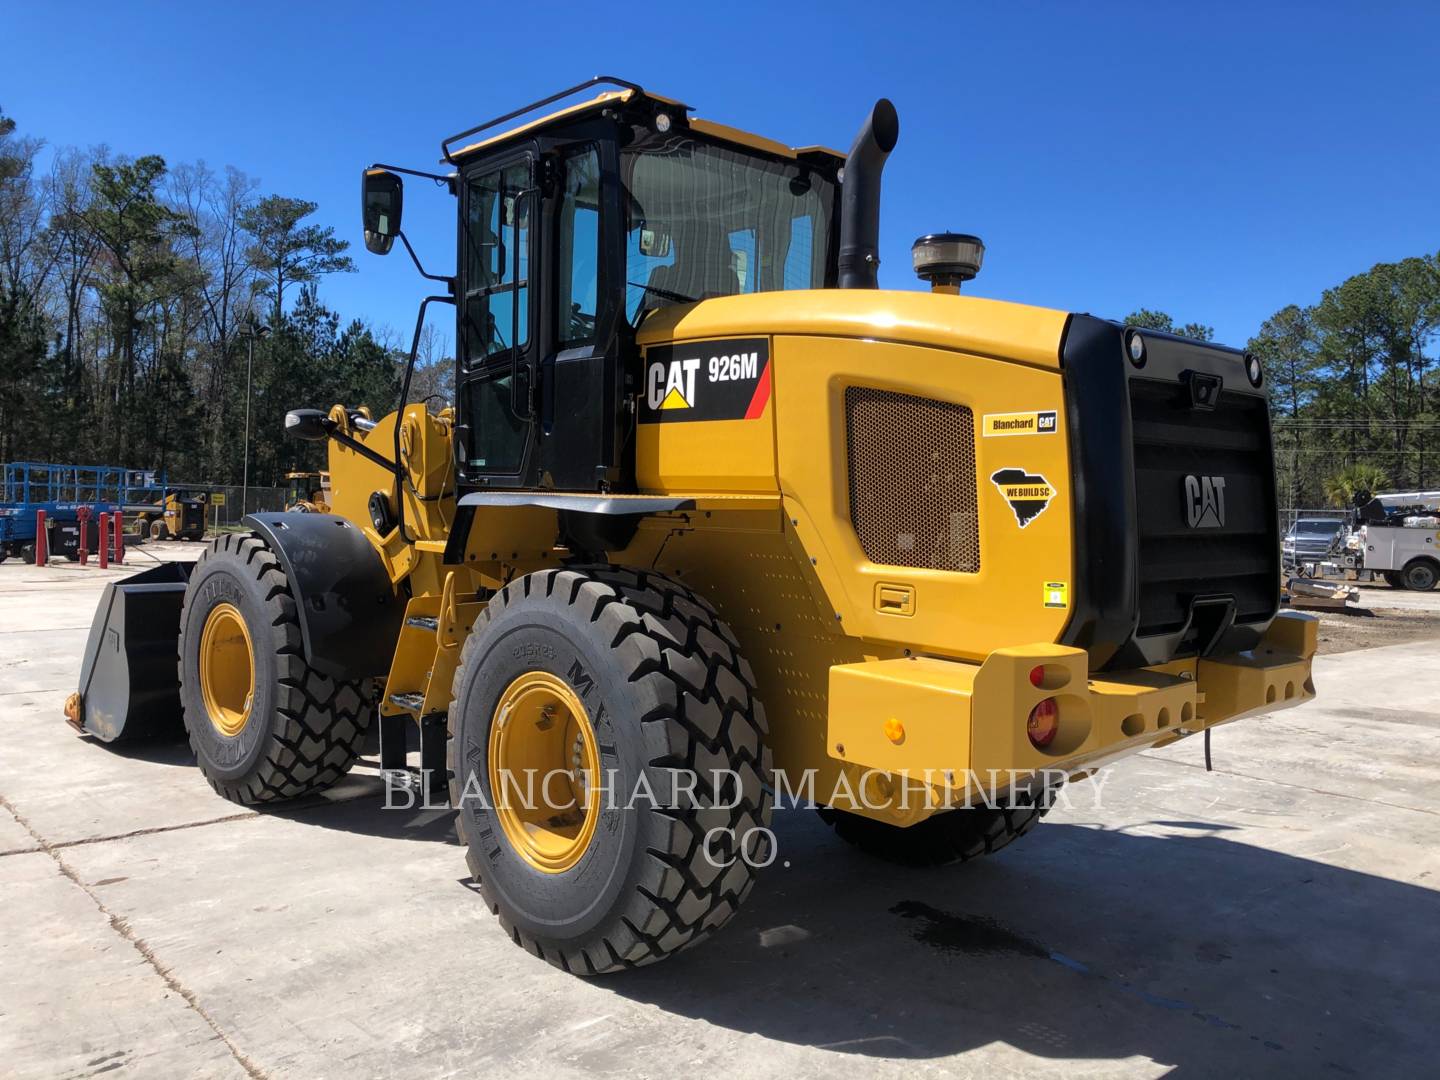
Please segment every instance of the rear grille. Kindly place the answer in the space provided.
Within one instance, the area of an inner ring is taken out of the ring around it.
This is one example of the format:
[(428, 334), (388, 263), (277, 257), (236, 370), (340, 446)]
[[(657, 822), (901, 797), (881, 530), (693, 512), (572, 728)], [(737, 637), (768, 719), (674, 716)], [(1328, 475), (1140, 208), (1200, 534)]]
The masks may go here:
[(850, 513), (865, 556), (873, 563), (971, 573), (979, 571), (980, 561), (973, 414), (966, 406), (867, 387), (848, 387), (845, 393)]
[[(1136, 505), (1138, 514), (1139, 636), (1173, 633), (1185, 626), (1194, 600), (1210, 597), (1233, 597), (1237, 623), (1269, 619), (1277, 605), (1279, 543), (1276, 531), (1274, 477), (1266, 400), (1255, 395), (1223, 391), (1214, 410), (1193, 409), (1184, 383), (1133, 378), (1129, 382), (1133, 433)], [(1188, 521), (1185, 490), (1186, 477), (1224, 477), (1225, 524), (1212, 528), (1193, 528)]]

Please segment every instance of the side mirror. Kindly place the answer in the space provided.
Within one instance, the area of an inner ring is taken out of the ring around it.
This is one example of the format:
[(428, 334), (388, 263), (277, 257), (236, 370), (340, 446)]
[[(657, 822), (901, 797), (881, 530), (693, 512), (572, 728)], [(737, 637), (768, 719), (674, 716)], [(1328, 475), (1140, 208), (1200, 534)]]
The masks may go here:
[(308, 441), (323, 441), (328, 438), (330, 427), (327, 414), (317, 409), (300, 409), (287, 412), (285, 420), (286, 435)]
[(370, 252), (381, 255), (388, 254), (401, 227), (403, 202), (403, 184), (399, 176), (384, 169), (372, 168), (364, 170), (362, 180), (362, 212), (365, 246)]
[(667, 258), (671, 252), (672, 242), (671, 233), (662, 225), (643, 222), (639, 231), (638, 250), (642, 256), (659, 259)]

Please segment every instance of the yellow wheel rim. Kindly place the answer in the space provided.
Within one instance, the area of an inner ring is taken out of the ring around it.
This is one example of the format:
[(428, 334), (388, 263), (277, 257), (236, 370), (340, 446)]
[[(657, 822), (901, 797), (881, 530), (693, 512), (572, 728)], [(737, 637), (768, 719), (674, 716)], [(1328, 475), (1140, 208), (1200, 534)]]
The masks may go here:
[(574, 867), (582, 858), (594, 836), (599, 815), (600, 773), (596, 736), (584, 705), (567, 682), (548, 672), (533, 671), (516, 678), (502, 695), (493, 716), (488, 743), (488, 776), (493, 808), (510, 845), (529, 865), (545, 873), (561, 873)]
[(254, 689), (254, 654), (249, 632), (240, 610), (228, 603), (220, 603), (209, 613), (202, 634), (199, 653), (199, 678), (203, 701), (211, 724), (223, 735), (233, 737), (244, 729), (250, 719)]

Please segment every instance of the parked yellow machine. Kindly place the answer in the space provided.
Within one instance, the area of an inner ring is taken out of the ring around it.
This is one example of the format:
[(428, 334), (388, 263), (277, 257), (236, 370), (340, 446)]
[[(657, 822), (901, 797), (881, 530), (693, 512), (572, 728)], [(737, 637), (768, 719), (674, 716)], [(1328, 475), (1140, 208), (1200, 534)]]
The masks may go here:
[(289, 512), (330, 513), (330, 474), (326, 471), (311, 472), (297, 471), (288, 473), (285, 477), (288, 486), (285, 510)]
[[(377, 710), (383, 768), (404, 769), (406, 727), (419, 724), (423, 777), (447, 781), (473, 875), (514, 940), (566, 970), (590, 974), (648, 963), (698, 941), (731, 917), (774, 850), (769, 825), (774, 791), (811, 796), (843, 837), (876, 854), (910, 864), (961, 860), (1005, 846), (1039, 821), (1053, 785), (1125, 755), (1311, 697), (1315, 621), (1279, 611), (1279, 543), (1264, 374), (1250, 355), (1084, 316), (957, 295), (983, 253), (976, 238), (945, 233), (916, 242), (914, 259), (931, 292), (878, 290), (879, 172), (899, 133), (894, 109), (880, 101), (848, 153), (786, 146), (691, 116), (687, 105), (602, 78), (445, 141), (451, 173), (433, 176), (459, 199), (458, 270), (435, 301), (457, 304), (457, 405), (436, 411), (415, 403), (377, 419), (351, 406), (291, 412), (291, 434), (330, 441), (331, 514), (250, 516), (248, 532), (221, 537), (191, 570), (133, 596), (120, 584), (101, 608), (71, 719), (102, 738), (122, 737), (140, 692), (158, 717), (167, 692), (212, 786), (234, 802), (261, 803), (308, 794), (346, 773)], [(143, 659), (99, 650), (107, 620), (137, 634), (125, 605), (157, 604), (168, 594), (180, 657), (178, 685), (147, 682)], [(363, 177), (366, 247), (383, 255), (401, 235), (401, 169), (374, 166)], [(490, 131), (599, 84), (610, 89), (497, 135)]]
[(178, 491), (168, 491), (158, 503), (134, 508), (138, 529), (142, 537), (155, 541), (172, 540), (203, 540), (206, 527), (207, 496), (203, 492), (186, 494)]

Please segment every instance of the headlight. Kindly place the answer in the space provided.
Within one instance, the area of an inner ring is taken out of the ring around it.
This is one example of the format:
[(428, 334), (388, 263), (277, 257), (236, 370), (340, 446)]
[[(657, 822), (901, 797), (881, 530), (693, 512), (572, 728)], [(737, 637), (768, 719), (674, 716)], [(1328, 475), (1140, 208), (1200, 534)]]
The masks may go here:
[(1145, 343), (1142, 335), (1137, 331), (1129, 331), (1127, 342), (1127, 350), (1129, 358), (1133, 365), (1138, 368), (1144, 366), (1146, 356)]

